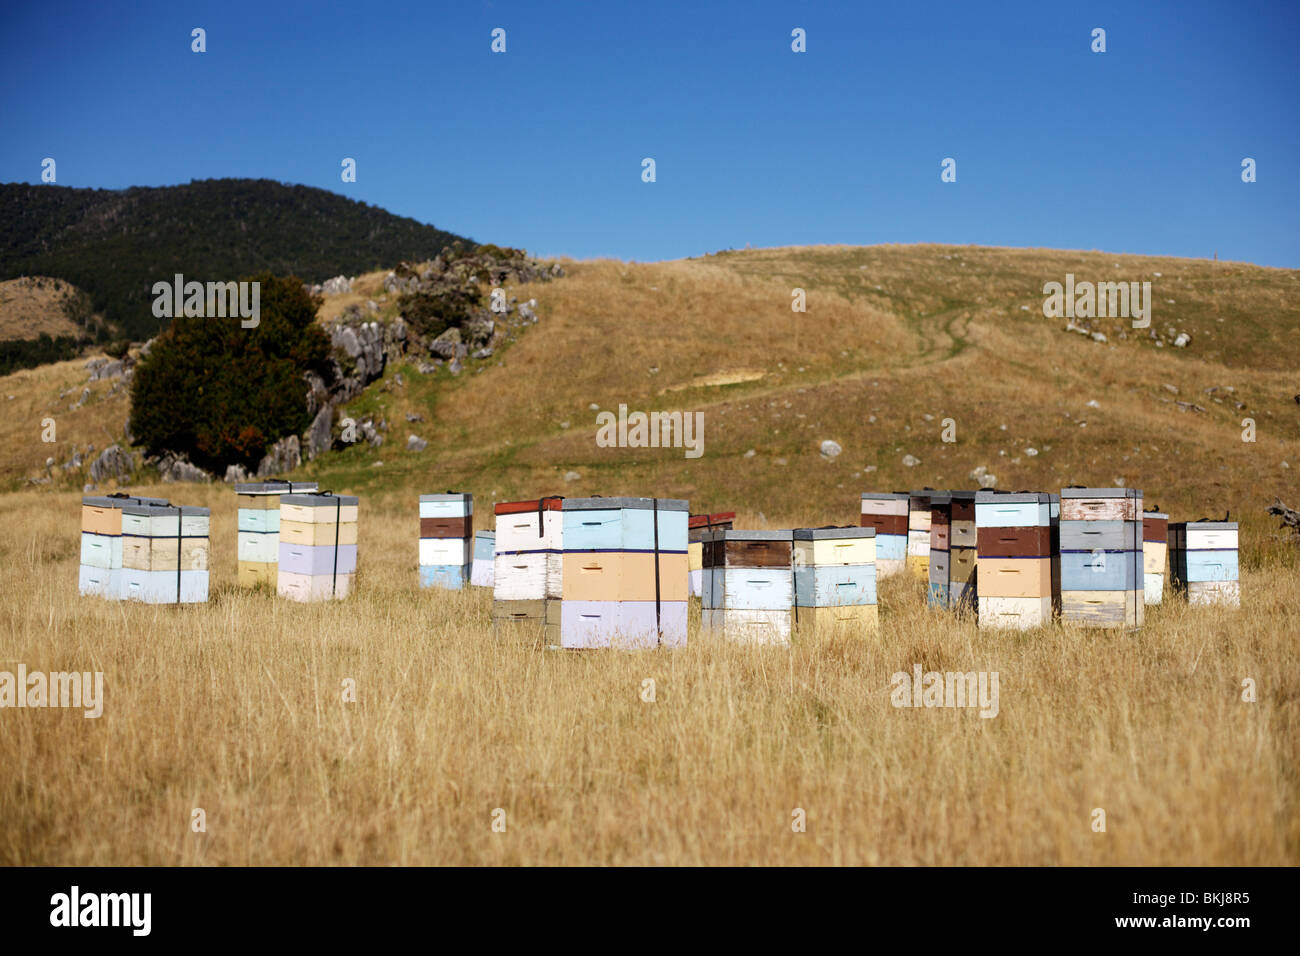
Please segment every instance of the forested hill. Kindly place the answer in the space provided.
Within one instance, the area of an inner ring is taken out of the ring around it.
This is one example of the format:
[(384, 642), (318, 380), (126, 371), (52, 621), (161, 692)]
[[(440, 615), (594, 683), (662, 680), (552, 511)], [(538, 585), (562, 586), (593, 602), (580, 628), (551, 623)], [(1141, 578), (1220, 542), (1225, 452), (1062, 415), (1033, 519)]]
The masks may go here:
[(178, 273), (200, 281), (228, 281), (265, 269), (315, 282), (340, 274), (353, 275), (406, 260), (428, 260), (460, 236), (318, 188), (253, 179), (216, 179), (165, 187), (134, 187), (123, 190), (82, 189), (54, 185), (0, 184), (0, 280), (39, 274), (69, 281), (89, 293), (95, 309), (126, 336), (139, 340), (155, 335), (168, 320), (152, 315), (152, 284)]

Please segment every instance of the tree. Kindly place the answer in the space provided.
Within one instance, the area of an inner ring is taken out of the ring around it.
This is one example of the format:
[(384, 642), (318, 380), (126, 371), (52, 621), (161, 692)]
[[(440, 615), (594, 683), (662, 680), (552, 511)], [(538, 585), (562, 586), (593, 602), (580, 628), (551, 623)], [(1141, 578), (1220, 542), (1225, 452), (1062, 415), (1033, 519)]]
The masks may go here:
[(254, 328), (242, 328), (240, 318), (177, 316), (135, 370), (131, 398), (131, 430), (137, 443), (153, 456), (171, 452), (185, 455), (192, 463), (219, 474), (231, 463), (254, 469), (272, 444), (287, 435), (300, 433), (309, 425), (306, 373), (315, 372), (328, 382), (332, 375), (329, 338), (314, 320), (320, 301), (307, 294), (298, 278), (261, 273), (246, 280), (260, 283), (260, 323)]

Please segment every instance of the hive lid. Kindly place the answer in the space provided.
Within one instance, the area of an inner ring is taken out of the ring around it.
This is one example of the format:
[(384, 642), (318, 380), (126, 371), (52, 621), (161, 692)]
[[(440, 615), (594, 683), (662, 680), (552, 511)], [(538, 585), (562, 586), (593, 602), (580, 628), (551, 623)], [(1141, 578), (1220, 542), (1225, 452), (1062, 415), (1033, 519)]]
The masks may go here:
[(1160, 520), (1168, 520), (1169, 516), (1167, 513), (1151, 511), (1143, 512), (1142, 517)]
[(271, 481), (273, 482), (247, 483), (236, 483), (233, 488), (237, 494), (263, 495), (316, 492), (319, 484), (312, 482)]
[(864, 492), (860, 495), (862, 499), (884, 499), (907, 500), (912, 496), (908, 493), (904, 492)]
[(966, 491), (958, 490), (949, 493), (952, 500), (959, 503), (970, 503), (975, 501), (977, 496), (978, 492), (973, 490)]
[(1002, 492), (980, 490), (975, 497), (976, 504), (1023, 503), (1050, 504), (1054, 496), (1047, 493), (1029, 492)]
[(793, 540), (793, 529), (777, 530), (752, 530), (730, 529), (717, 529), (706, 533), (703, 540), (722, 541), (778, 541), (789, 542)]
[(876, 529), (868, 527), (849, 526), (851, 527), (834, 527), (810, 529), (794, 529), (792, 537), (796, 540), (815, 540), (853, 538), (874, 538), (876, 534)]
[(637, 509), (652, 510), (657, 506), (658, 511), (689, 512), (689, 502), (683, 499), (627, 497), (593, 497), (591, 498), (565, 498), (561, 505), (561, 510), (630, 510)]
[(123, 514), (141, 515), (155, 517), (174, 516), (182, 513), (184, 517), (210, 517), (210, 509), (206, 507), (195, 507), (166, 504), (135, 504), (122, 506)]
[(168, 499), (133, 496), (83, 496), (82, 502), (83, 506), (122, 508), (128, 505), (168, 505)]
[(690, 515), (688, 521), (690, 528), (706, 527), (710, 525), (715, 524), (734, 521), (735, 517), (735, 512), (726, 512), (722, 513), (700, 514)]
[(482, 530), (474, 532), (477, 539), (495, 540), (495, 531), (489, 530)]
[(1128, 488), (1095, 488), (1074, 487), (1061, 489), (1061, 498), (1142, 498), (1142, 489)]
[(467, 501), (472, 500), (472, 494), (468, 493), (456, 493), (451, 492), (439, 494), (422, 494), (419, 499), (421, 503), (428, 502)]
[(359, 504), (359, 498), (355, 496), (324, 494), (300, 494), (282, 495), (282, 504), (290, 504), (308, 507), (326, 507), (333, 508), (337, 506), (351, 506)]
[(932, 492), (929, 496), (929, 501), (932, 506), (937, 505), (942, 506), (951, 504), (953, 499), (952, 493), (948, 492)]
[(514, 514), (542, 510), (560, 510), (563, 496), (554, 495), (541, 498), (507, 502), (499, 502), (494, 505), (494, 511), (495, 515)]
[(1206, 519), (1201, 519), (1197, 521), (1170, 523), (1169, 530), (1203, 530), (1226, 531), (1236, 531), (1240, 527), (1237, 521), (1221, 521)]

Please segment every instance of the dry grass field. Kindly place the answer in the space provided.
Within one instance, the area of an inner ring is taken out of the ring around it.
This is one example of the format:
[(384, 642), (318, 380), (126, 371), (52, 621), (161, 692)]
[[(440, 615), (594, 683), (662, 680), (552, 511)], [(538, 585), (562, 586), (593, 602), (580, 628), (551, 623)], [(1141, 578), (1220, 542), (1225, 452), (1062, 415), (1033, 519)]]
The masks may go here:
[(75, 292), (77, 287), (63, 280), (46, 277), (25, 277), (0, 281), (0, 340), (37, 338), (42, 332), (52, 337), (77, 335), (82, 331), (66, 314), (65, 297)]
[[(1049, 251), (916, 246), (755, 250), (659, 264), (565, 263), (567, 278), (508, 290), (538, 302), (541, 323), (458, 377), (395, 366), (347, 410), (388, 420), (388, 442), (321, 456), (293, 475), (361, 496), (359, 593), (336, 606), (302, 606), (235, 589), (235, 497), (225, 486), (137, 485), (138, 490), (213, 509), (213, 596), (207, 607), (144, 607), (77, 597), (79, 470), (31, 488), (46, 458), (120, 436), (127, 398), (98, 382), (82, 407), (83, 362), (19, 372), (0, 381), (0, 669), (104, 671), (107, 697), (99, 720), (60, 710), (0, 710), (0, 864), (1294, 864), (1300, 861), (1300, 551), (1263, 512), (1275, 496), (1300, 502), (1297, 272), (1221, 263)], [(1242, 522), (1242, 610), (1153, 607), (1138, 634), (1056, 627), (1020, 634), (990, 632), (925, 607), (919, 584), (882, 582), (880, 634), (849, 640), (807, 636), (788, 649), (737, 647), (692, 630), (680, 652), (562, 653), (499, 643), (487, 623), (489, 594), (420, 591), (416, 585), (416, 495), (451, 488), (474, 492), (481, 528), (493, 501), (544, 494), (652, 494), (690, 498), (694, 510), (737, 510), (739, 528), (855, 523), (862, 491), (972, 486), (981, 465), (1006, 489), (1131, 484), (1179, 521), (1230, 512)], [(1041, 316), (1043, 282), (1077, 277), (1153, 281), (1153, 328), (1190, 332), (1187, 348), (1163, 347), (1111, 320), (1100, 344)], [(692, 461), (678, 449), (596, 448), (596, 406), (704, 412), (705, 451)], [(1000, 713), (891, 706), (891, 674), (923, 670), (999, 672)], [(59, 422), (55, 447), (38, 441), (43, 416)], [(808, 313), (790, 312), (793, 287), (807, 289)], [(405, 450), (408, 431), (430, 440), (423, 454)], [(206, 811), (207, 833), (190, 831), (193, 808)], [(818, 454), (823, 438), (844, 446), (832, 461)], [(1244, 417), (1257, 422), (1257, 442), (1241, 441)], [(957, 442), (941, 441), (942, 419), (955, 420)], [(1093, 809), (1107, 811), (1106, 833), (1092, 831)], [(792, 832), (794, 809), (806, 811), (807, 832)], [(357, 681), (357, 702), (340, 699), (347, 678)], [(1256, 703), (1241, 700), (1246, 677), (1259, 688)], [(494, 809), (505, 810), (506, 833), (492, 832)]]
[[(366, 502), (362, 516), (360, 591), (347, 604), (302, 606), (234, 588), (233, 496), (215, 489), (189, 496), (214, 506), (214, 591), (208, 607), (148, 607), (77, 598), (75, 497), (20, 493), (0, 499), (0, 558), (7, 573), (0, 629), (0, 660), (23, 661), (29, 669), (104, 671), (104, 714), (96, 720), (68, 710), (0, 711), (0, 864), (1292, 864), (1300, 854), (1300, 726), (1299, 569), (1292, 564), (1244, 574), (1242, 612), (1163, 605), (1136, 635), (1058, 627), (1022, 634), (979, 632), (971, 622), (924, 610), (920, 587), (895, 578), (882, 587), (882, 631), (876, 638), (801, 641), (789, 649), (736, 647), (691, 631), (689, 648), (676, 652), (566, 653), (499, 643), (486, 623), (488, 595), (417, 590), (412, 508), (392, 498)], [(974, 710), (897, 709), (889, 702), (892, 673), (924, 670), (999, 672), (999, 714), (984, 720)], [(1246, 676), (1259, 686), (1258, 703), (1240, 701)], [(193, 808), (206, 811), (207, 833), (190, 831)], [(342, 681), (356, 680), (357, 703), (342, 703)], [(1106, 833), (1091, 830), (1094, 808), (1107, 811)], [(806, 811), (807, 832), (791, 831), (794, 809)], [(506, 832), (492, 832), (494, 809), (505, 809)], [(644, 679), (655, 680), (655, 701), (642, 701)]]

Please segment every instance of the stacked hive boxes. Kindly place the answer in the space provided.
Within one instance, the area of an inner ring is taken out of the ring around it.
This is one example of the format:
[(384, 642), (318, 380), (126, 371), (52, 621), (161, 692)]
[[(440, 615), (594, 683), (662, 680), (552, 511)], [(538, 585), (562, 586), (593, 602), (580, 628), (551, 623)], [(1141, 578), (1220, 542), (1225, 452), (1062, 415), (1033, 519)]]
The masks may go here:
[(1182, 522), (1169, 525), (1168, 545), (1173, 586), (1185, 595), (1190, 604), (1219, 604), (1240, 607), (1239, 564), (1239, 535), (1237, 522), (1200, 520), (1196, 522)]
[(277, 587), (277, 594), (298, 601), (309, 601), (347, 598), (353, 588), (357, 563), (357, 527), (359, 498), (325, 493), (316, 494), (288, 494), (281, 497)]
[(209, 585), (208, 571), (210, 518), (209, 509), (175, 506), (167, 504), (133, 504), (122, 507), (122, 597), (149, 603), (202, 603), (208, 601)]
[(956, 491), (951, 493), (951, 503), (949, 545), (949, 606), (953, 608), (974, 608), (976, 604), (977, 525), (975, 507), (976, 491)]
[(79, 592), (83, 595), (93, 595), (116, 600), (124, 596), (122, 574), (123, 563), (122, 508), (127, 505), (166, 505), (165, 499), (135, 497), (119, 494), (106, 496), (83, 496), (81, 516), (81, 547), (79, 577)]
[(945, 608), (949, 606), (949, 591), (950, 583), (949, 552), (951, 525), (952, 495), (946, 492), (932, 492), (929, 497), (929, 546), (927, 603), (932, 607)]
[(914, 575), (924, 580), (929, 580), (929, 555), (931, 531), (931, 517), (930, 504), (932, 488), (913, 492), (909, 495), (908, 540), (906, 563)]
[(560, 509), (562, 497), (552, 497), (495, 504), (496, 519), (492, 619), (499, 636), (508, 627), (532, 644), (541, 639), (548, 646), (560, 646), (560, 606), (562, 579), (563, 524)]
[(1053, 613), (1053, 591), (1052, 496), (1044, 493), (1006, 493), (979, 491), (975, 498), (977, 549), (976, 585), (978, 597), (978, 622), (981, 627), (1024, 629), (1049, 624)]
[(493, 587), (494, 583), (495, 531), (477, 531), (474, 536), (473, 557), (470, 583), (475, 586), (484, 587)]
[(793, 531), (793, 557), (795, 592), (794, 622), (798, 628), (845, 629), (857, 633), (876, 630), (878, 623), (876, 584), (876, 533), (874, 528), (847, 527), (841, 528), (799, 529)]
[(908, 552), (909, 528), (909, 495), (905, 493), (878, 493), (868, 492), (861, 495), (861, 526), (875, 529), (877, 579), (902, 572)]
[(1061, 578), (1061, 607), (1063, 619), (1096, 627), (1139, 627), (1144, 621), (1144, 570), (1141, 490), (1126, 488), (1068, 488), (1061, 491), (1060, 530)]
[(237, 533), (237, 581), (240, 586), (253, 586), (260, 583), (276, 585), (278, 573), (280, 501), (283, 494), (316, 492), (317, 483), (296, 483), (284, 481), (261, 483), (240, 483), (235, 485), (238, 502)]
[(709, 532), (704, 536), (703, 563), (702, 627), (722, 632), (727, 638), (739, 641), (768, 644), (786, 644), (790, 642), (794, 599), (793, 530), (769, 531), (723, 530)]
[(1142, 514), (1144, 581), (1144, 604), (1151, 605), (1162, 603), (1165, 581), (1168, 534), (1168, 514), (1150, 510)]
[(567, 648), (685, 646), (687, 638), (688, 562), (688, 501), (677, 499), (631, 498), (566, 498), (561, 505), (563, 553), (561, 619), (561, 646)]
[(421, 495), (419, 502), (419, 578), (421, 587), (440, 587), (446, 589), (462, 589), (469, 579), (473, 557), (473, 511), (472, 494), (449, 493)]
[(703, 536), (706, 532), (716, 529), (727, 530), (733, 527), (735, 512), (694, 515), (689, 516), (689, 542), (688, 547), (690, 594), (697, 597), (702, 596), (703, 556)]

